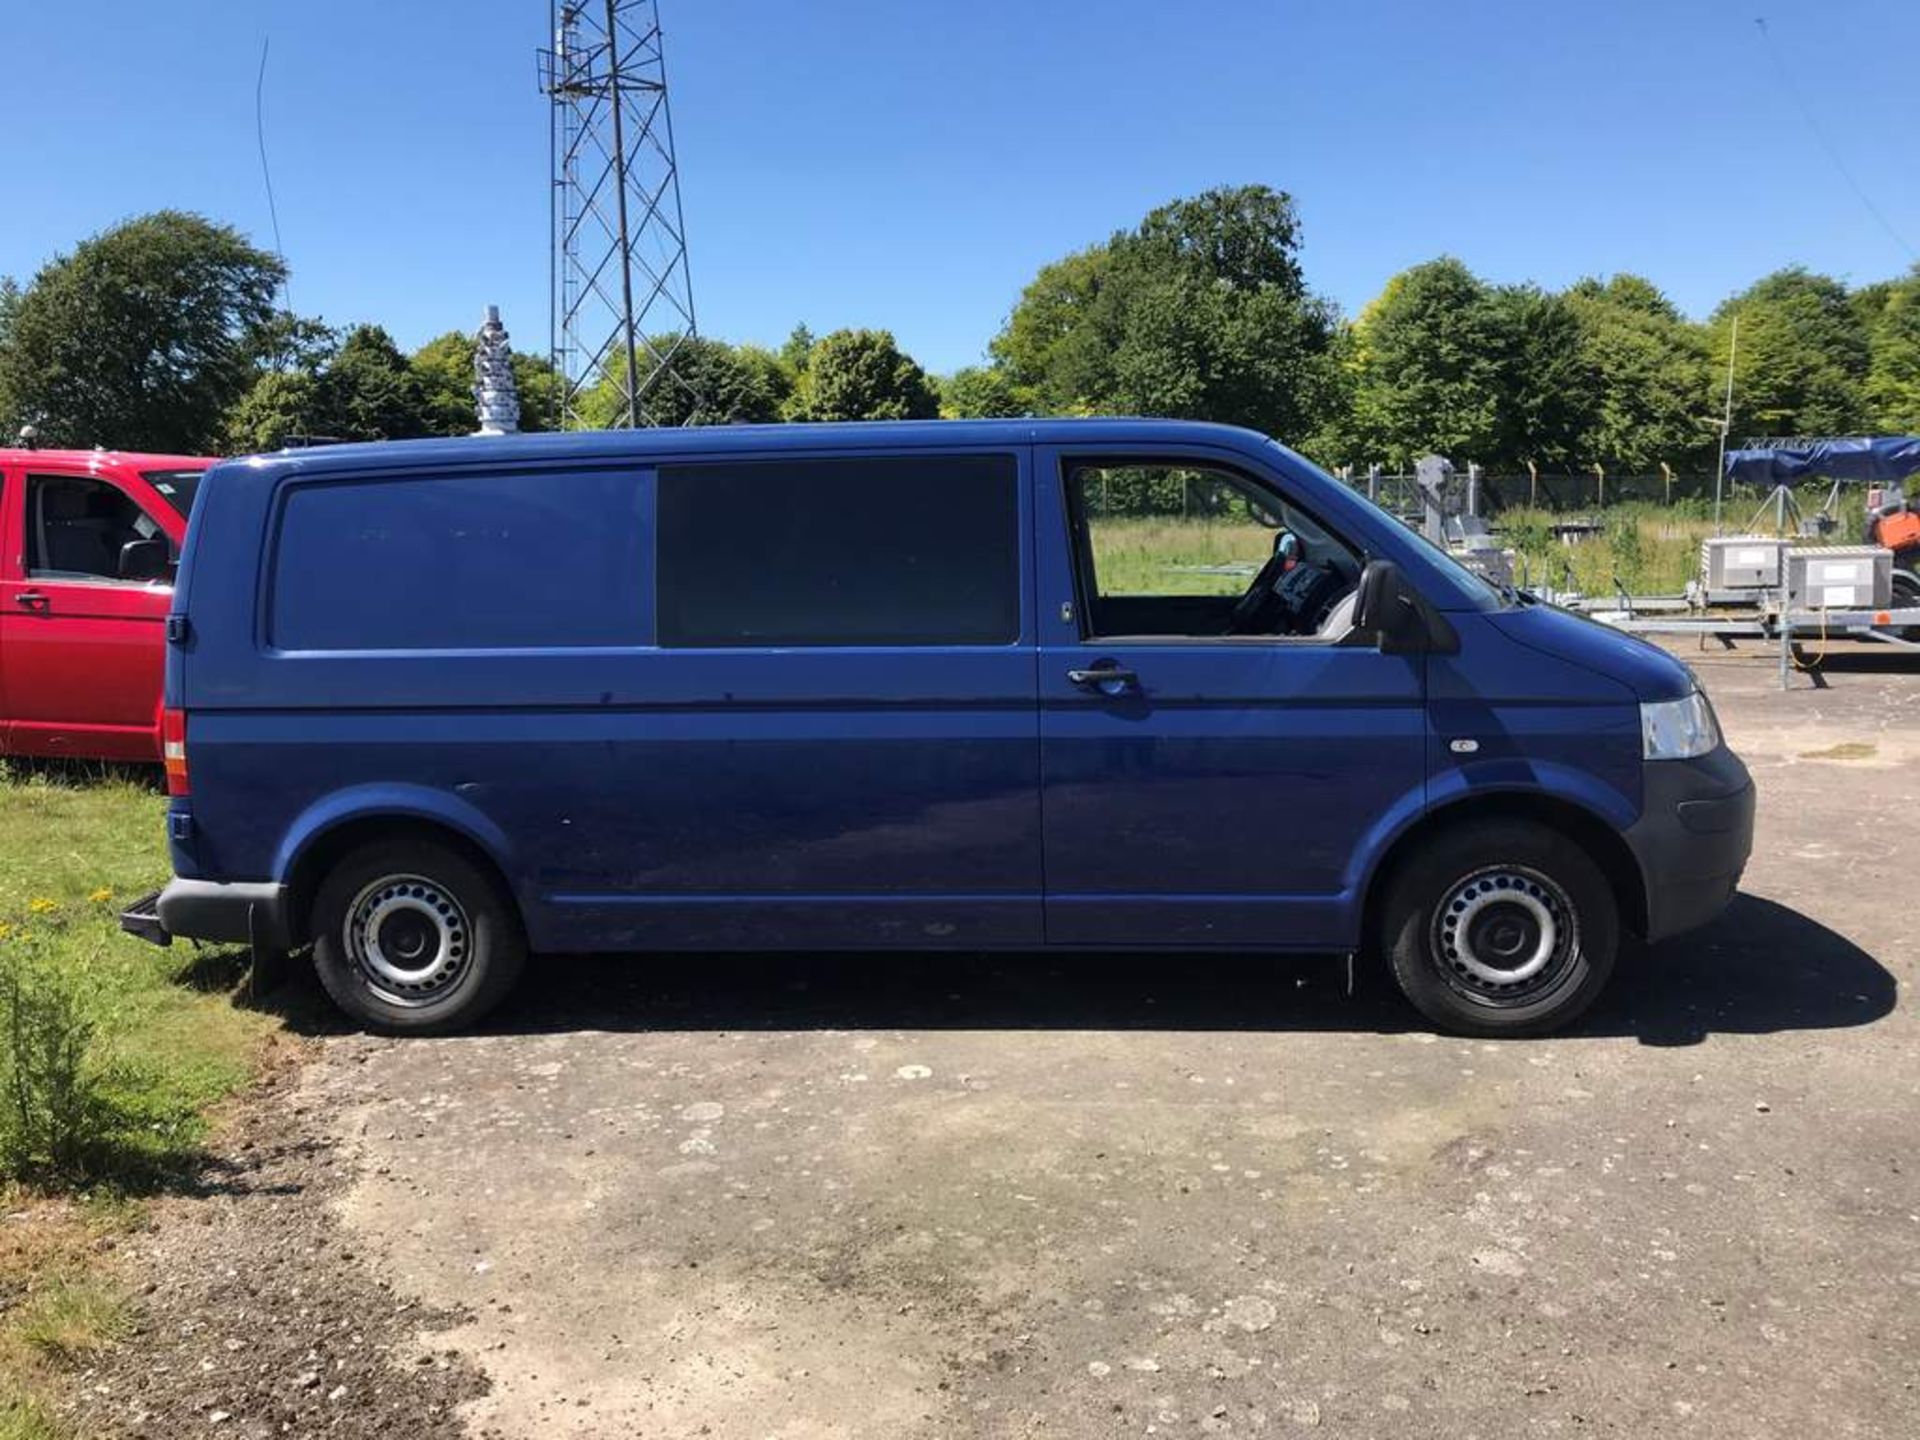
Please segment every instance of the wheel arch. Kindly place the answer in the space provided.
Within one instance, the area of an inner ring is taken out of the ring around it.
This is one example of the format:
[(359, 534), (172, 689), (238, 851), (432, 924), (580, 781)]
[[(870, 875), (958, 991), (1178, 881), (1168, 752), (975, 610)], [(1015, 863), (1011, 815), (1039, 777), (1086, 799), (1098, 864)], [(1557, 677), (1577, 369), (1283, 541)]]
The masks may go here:
[(1467, 795), (1432, 809), (1394, 838), (1370, 873), (1362, 897), (1361, 917), (1364, 949), (1374, 953), (1379, 950), (1379, 913), (1381, 899), (1408, 858), (1440, 834), (1467, 824), (1500, 819), (1521, 819), (1543, 824), (1574, 839), (1602, 871), (1616, 899), (1624, 929), (1644, 935), (1648, 916), (1646, 881), (1632, 850), (1613, 827), (1591, 810), (1569, 799), (1541, 792), (1515, 790)]
[(347, 854), (370, 843), (408, 837), (432, 841), (459, 852), (494, 880), (525, 928), (524, 904), (510, 879), (506, 841), (483, 817), (462, 815), (460, 808), (423, 804), (409, 797), (387, 796), (376, 799), (368, 795), (355, 802), (331, 806), (327, 813), (306, 817), (291, 832), (274, 872), (287, 887), (289, 932), (297, 945), (311, 939), (311, 904), (325, 876)]

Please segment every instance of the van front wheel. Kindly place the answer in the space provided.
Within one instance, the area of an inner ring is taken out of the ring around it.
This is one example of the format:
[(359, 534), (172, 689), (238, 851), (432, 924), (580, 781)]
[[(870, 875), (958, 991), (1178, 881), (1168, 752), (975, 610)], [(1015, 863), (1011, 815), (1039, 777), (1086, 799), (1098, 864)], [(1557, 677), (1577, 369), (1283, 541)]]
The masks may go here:
[(493, 877), (455, 849), (423, 839), (397, 839), (373, 843), (349, 854), (324, 878), (313, 905), (314, 965), (325, 990), (345, 1012), (371, 1029), (394, 1034), (440, 1033), (466, 1027), (497, 1004), (516, 981), (525, 957), (525, 943), (517, 915)]
[(1409, 1001), (1441, 1030), (1488, 1037), (1539, 1035), (1561, 1029), (1588, 1008), (1612, 973), (1619, 940), (1619, 908), (1605, 876), (1584, 849), (1561, 833), (1530, 821), (1473, 822), (1445, 832), (1407, 861), (1387, 890), (1381, 929), (1395, 978)]

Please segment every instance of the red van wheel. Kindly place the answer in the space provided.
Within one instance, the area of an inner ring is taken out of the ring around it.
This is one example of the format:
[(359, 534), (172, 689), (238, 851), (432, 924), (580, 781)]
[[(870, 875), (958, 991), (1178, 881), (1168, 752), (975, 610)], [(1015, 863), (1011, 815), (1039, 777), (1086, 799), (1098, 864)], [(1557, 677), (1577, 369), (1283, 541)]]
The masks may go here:
[(1619, 936), (1619, 908), (1605, 875), (1581, 847), (1564, 835), (1532, 821), (1505, 820), (1467, 823), (1444, 832), (1407, 862), (1388, 888), (1381, 926), (1394, 976), (1407, 999), (1439, 1028), (1456, 1033), (1495, 1037), (1545, 1034), (1568, 1025), (1594, 1001), (1613, 971)]
[(390, 1033), (439, 1033), (468, 1026), (500, 1002), (516, 980), (525, 960), (525, 943), (518, 916), (492, 876), (456, 850), (427, 840), (398, 839), (373, 843), (349, 854), (323, 880), (313, 906), (314, 961), (321, 983), (339, 1006), (367, 1027)]

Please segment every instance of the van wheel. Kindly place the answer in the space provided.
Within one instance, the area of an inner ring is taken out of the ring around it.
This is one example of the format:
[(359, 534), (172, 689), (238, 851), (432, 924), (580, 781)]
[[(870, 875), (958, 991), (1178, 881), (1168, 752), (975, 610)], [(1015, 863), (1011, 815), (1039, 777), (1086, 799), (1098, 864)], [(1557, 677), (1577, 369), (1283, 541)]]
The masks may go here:
[(1607, 879), (1584, 849), (1552, 828), (1523, 820), (1473, 822), (1448, 831), (1412, 856), (1387, 891), (1381, 928), (1396, 981), (1410, 1002), (1440, 1029), (1456, 1033), (1492, 1037), (1546, 1034), (1567, 1025), (1590, 1006), (1613, 971), (1619, 938), (1619, 908)]
[(329, 996), (353, 1018), (375, 1031), (399, 1034), (441, 1033), (462, 1028), (492, 1009), (509, 992), (524, 964), (526, 945), (516, 911), (493, 878), (456, 850), (428, 840), (393, 840), (366, 845), (339, 862), (320, 885), (313, 908), (314, 964)]

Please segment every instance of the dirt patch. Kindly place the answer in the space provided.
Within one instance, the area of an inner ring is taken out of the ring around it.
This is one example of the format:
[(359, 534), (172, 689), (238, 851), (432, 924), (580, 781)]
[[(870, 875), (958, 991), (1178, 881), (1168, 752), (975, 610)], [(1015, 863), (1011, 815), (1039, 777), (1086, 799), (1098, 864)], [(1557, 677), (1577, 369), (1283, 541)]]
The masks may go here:
[(192, 1194), (157, 1201), (150, 1224), (122, 1245), (117, 1279), (136, 1297), (132, 1333), (113, 1351), (77, 1375), (65, 1409), (77, 1434), (128, 1437), (325, 1435), (360, 1440), (450, 1440), (470, 1434), (455, 1415), (456, 1406), (485, 1392), (488, 1385), (474, 1364), (431, 1340), (466, 1317), (418, 1306), (377, 1276), (348, 1240), (335, 1213), (335, 1199), (353, 1182), (352, 1165), (294, 1098), (297, 1070), (282, 1067), (238, 1111)]
[(1851, 761), (1871, 759), (1878, 753), (1875, 744), (1864, 742), (1843, 742), (1825, 748), (1801, 752), (1800, 758), (1816, 760)]

